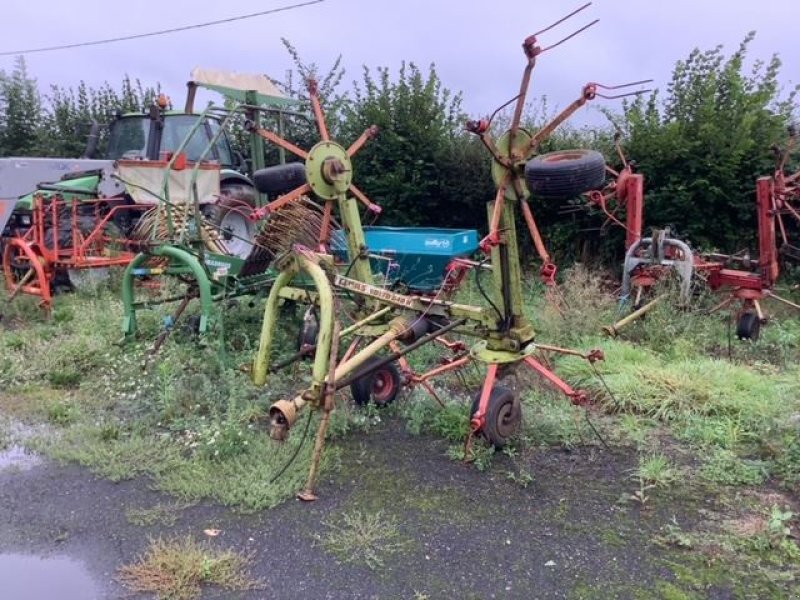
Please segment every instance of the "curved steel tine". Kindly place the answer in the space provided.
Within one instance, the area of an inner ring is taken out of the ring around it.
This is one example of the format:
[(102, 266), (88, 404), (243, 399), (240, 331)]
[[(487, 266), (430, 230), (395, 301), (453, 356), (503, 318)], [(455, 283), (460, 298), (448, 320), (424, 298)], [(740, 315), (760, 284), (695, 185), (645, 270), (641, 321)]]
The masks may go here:
[(554, 23), (543, 29), (534, 33), (533, 36), (537, 36), (550, 30), (554, 28), (562, 23), (590, 6), (593, 2), (588, 2)]
[(576, 36), (594, 25), (599, 22), (599, 19), (595, 19), (595, 20), (591, 22), (555, 43), (545, 48), (541, 49), (538, 53), (541, 54), (554, 48), (562, 44), (572, 38)]

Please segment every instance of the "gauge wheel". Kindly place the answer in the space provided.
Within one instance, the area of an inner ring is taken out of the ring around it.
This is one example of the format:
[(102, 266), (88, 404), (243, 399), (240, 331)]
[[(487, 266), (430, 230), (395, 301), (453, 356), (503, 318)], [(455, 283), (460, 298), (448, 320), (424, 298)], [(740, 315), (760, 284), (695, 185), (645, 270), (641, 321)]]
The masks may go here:
[(739, 340), (746, 340), (757, 341), (759, 337), (761, 322), (757, 314), (753, 312), (744, 312), (739, 318), (737, 325), (736, 335)]
[[(394, 363), (387, 363), (376, 370), (354, 381), (351, 385), (351, 393), (356, 404), (362, 406), (367, 404), (371, 401), (377, 406), (382, 407), (391, 404), (398, 395), (401, 385), (400, 373)], [(367, 368), (381, 361), (381, 357), (371, 357), (357, 369), (361, 370)]]
[[(480, 432), (486, 440), (498, 449), (503, 448), (520, 429), (522, 418), (521, 404), (509, 388), (498, 385), (492, 389), (489, 399), (484, 424)], [(480, 389), (474, 397), (471, 410), (471, 415), (473, 418), (478, 411), (481, 395)]]
[[(316, 316), (312, 310), (308, 308), (301, 322), (297, 342), (297, 352), (301, 351), (304, 347), (311, 346), (316, 346), (319, 333), (319, 326)], [(313, 358), (316, 350), (315, 349), (303, 357), (308, 359)]]

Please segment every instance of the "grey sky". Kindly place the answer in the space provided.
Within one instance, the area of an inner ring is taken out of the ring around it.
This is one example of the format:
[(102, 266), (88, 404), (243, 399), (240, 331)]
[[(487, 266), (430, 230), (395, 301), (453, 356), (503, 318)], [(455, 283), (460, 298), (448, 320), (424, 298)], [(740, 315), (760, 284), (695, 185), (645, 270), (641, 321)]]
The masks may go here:
[[(100, 46), (26, 56), (30, 71), (42, 84), (74, 85), (82, 78), (94, 86), (107, 80), (116, 85), (125, 72), (149, 84), (158, 81), (175, 100), (183, 99), (185, 82), (191, 69), (198, 65), (247, 72), (264, 72), (280, 79), (292, 64), (279, 39), (284, 36), (295, 44), (305, 61), (317, 63), (324, 72), (341, 52), (347, 71), (345, 82), (361, 79), (361, 65), (398, 67), (402, 59), (425, 67), (434, 61), (446, 86), (464, 92), (465, 106), (472, 114), (487, 114), (516, 92), (524, 62), (520, 44), (524, 38), (581, 5), (581, 0), (495, 0), (490, 2), (437, 0), (327, 0), (321, 4), (279, 14), (194, 31)], [(659, 88), (666, 86), (674, 63), (696, 46), (706, 49), (722, 43), (730, 53), (751, 29), (759, 32), (751, 49), (751, 58), (767, 59), (776, 51), (783, 59), (782, 80), (787, 88), (800, 82), (800, 53), (797, 43), (800, 2), (796, 0), (664, 0), (595, 0), (592, 6), (567, 23), (539, 38), (545, 46), (595, 18), (601, 19), (593, 28), (541, 57), (534, 76), (532, 95), (547, 95), (553, 108), (571, 103), (586, 82), (619, 83), (652, 77)], [(142, 0), (124, 5), (103, 0), (5, 2), (0, 50), (46, 46), (132, 34), (223, 18), (289, 4), (292, 0), (241, 0), (235, 3), (214, 3), (199, 12), (197, 0)], [(14, 57), (0, 57), (0, 69), (11, 69)], [(595, 121), (598, 114), (590, 109), (578, 122)]]

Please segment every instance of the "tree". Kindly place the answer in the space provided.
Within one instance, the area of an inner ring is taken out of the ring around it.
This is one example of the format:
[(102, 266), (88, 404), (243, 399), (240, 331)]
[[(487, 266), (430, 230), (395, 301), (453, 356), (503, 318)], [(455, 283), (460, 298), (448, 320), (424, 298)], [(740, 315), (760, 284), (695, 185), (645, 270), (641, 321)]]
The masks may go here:
[(753, 245), (756, 237), (755, 182), (758, 176), (771, 174), (774, 165), (770, 147), (784, 139), (786, 126), (791, 118), (796, 92), (792, 91), (783, 100), (778, 79), (781, 63), (776, 55), (767, 62), (757, 61), (748, 73), (743, 69), (749, 45), (755, 33), (749, 33), (731, 57), (725, 58), (721, 45), (706, 51), (695, 49), (686, 59), (677, 63), (662, 102), (658, 90), (645, 99), (641, 97), (625, 106), (624, 113), (629, 151), (647, 180), (646, 220), (649, 224), (674, 226), (680, 235), (698, 247), (714, 247), (728, 251), (739, 250), (743, 244)]
[(23, 57), (18, 57), (13, 70), (10, 74), (0, 71), (0, 155), (6, 156), (35, 154), (38, 144), (38, 129), (42, 114), (42, 103), (38, 90), (36, 80), (30, 77)]
[(414, 63), (402, 63), (395, 80), (387, 68), (379, 68), (375, 74), (365, 66), (362, 85), (355, 84), (351, 102), (345, 104), (342, 123), (343, 139), (352, 140), (373, 123), (379, 127), (379, 135), (359, 153), (356, 166), (359, 185), (386, 210), (384, 222), (400, 225), (472, 226), (485, 223), (485, 201), (491, 198), (491, 183), (488, 157), (474, 140), (467, 140), (461, 124), (467, 119), (461, 108), (461, 96), (444, 87), (433, 65), (424, 74)]

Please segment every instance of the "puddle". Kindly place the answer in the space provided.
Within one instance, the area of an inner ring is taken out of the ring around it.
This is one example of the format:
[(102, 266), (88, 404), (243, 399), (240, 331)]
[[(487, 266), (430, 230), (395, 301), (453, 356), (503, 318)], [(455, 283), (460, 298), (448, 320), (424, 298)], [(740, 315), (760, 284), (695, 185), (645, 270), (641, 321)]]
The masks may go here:
[(43, 432), (42, 427), (36, 427), (13, 421), (9, 422), (1, 421), (0, 427), (7, 442), (10, 437), (10, 444), (5, 448), (0, 447), (0, 473), (7, 470), (26, 471), (42, 463), (43, 459), (40, 455), (28, 451), (20, 444), (29, 438)]
[(11, 600), (96, 600), (101, 598), (100, 592), (88, 573), (79, 562), (63, 557), (43, 558), (29, 555), (13, 554), (0, 554), (0, 582), (2, 582), (2, 597)]
[(28, 470), (42, 463), (42, 458), (36, 454), (30, 453), (20, 446), (12, 445), (0, 452), (0, 472), (7, 470)]

